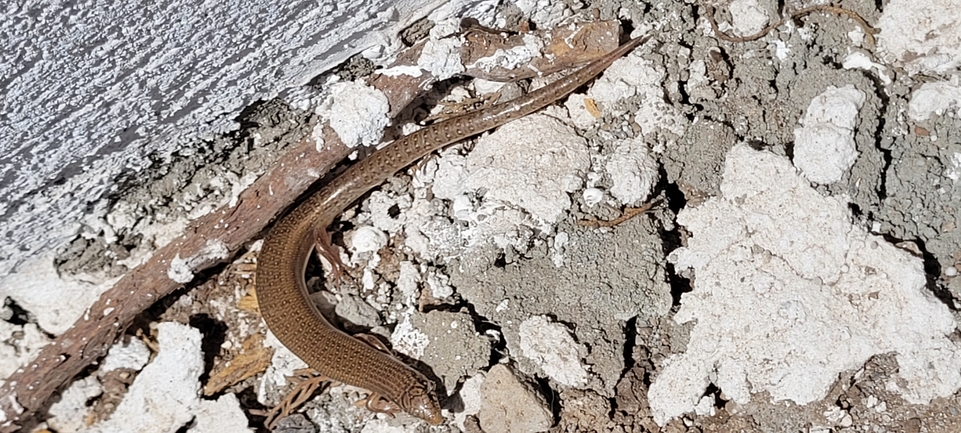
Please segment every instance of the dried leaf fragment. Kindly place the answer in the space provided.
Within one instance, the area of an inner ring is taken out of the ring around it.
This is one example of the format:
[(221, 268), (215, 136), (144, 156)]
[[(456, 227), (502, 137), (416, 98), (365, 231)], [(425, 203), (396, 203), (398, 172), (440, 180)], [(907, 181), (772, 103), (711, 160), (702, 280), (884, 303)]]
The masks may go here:
[(228, 387), (266, 370), (270, 363), (274, 350), (264, 346), (265, 334), (258, 333), (252, 335), (245, 340), (242, 346), (241, 353), (220, 369), (215, 369), (204, 388), (204, 395), (209, 396), (213, 395)]

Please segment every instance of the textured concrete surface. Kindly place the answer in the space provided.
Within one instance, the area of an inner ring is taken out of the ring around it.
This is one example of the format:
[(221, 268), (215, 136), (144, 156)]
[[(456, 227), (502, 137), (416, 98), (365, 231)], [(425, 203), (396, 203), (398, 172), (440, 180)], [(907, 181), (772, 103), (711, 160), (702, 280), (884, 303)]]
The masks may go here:
[(397, 32), (443, 5), (442, 16), (457, 15), (478, 1), (301, 1), (285, 2), (224, 0), (200, 3), (178, 1), (105, 3), (90, 1), (66, 3), (33, 0), (7, 3), (0, 12), (0, 95), (0, 227), (0, 276), (9, 273), (27, 258), (59, 246), (80, 231), (97, 232), (111, 195), (119, 194), (145, 170), (193, 141), (205, 139), (240, 128), (235, 119), (245, 107), (258, 100), (274, 98), (365, 49), (372, 58), (393, 53), (398, 45)]

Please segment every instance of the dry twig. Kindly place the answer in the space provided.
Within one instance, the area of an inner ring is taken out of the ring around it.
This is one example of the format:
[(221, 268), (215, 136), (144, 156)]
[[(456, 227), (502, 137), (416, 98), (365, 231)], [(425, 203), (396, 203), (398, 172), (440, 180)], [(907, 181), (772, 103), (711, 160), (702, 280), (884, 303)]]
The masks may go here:
[[(150, 260), (128, 273), (100, 297), (72, 327), (41, 350), (37, 358), (10, 376), (0, 389), (0, 406), (6, 419), (0, 426), (0, 432), (20, 431), (22, 426), (44, 407), (50, 397), (89, 365), (102, 357), (138, 314), (183, 285), (169, 277), (172, 262), (189, 263), (191, 271), (195, 273), (228, 259), (246, 242), (261, 232), (268, 223), (311, 184), (347, 155), (348, 150), (331, 131), (326, 137), (327, 152), (317, 152), (313, 140), (305, 139), (278, 160), (273, 169), (261, 177), (240, 195), (238, 203), (233, 207), (225, 206), (197, 220), (186, 229), (184, 234), (156, 252)], [(213, 247), (217, 254), (210, 254)]]
[(652, 210), (657, 201), (653, 201), (636, 208), (630, 207), (625, 209), (620, 217), (614, 219), (609, 221), (605, 221), (596, 219), (582, 220), (578, 221), (579, 226), (598, 228), (609, 228), (620, 224), (636, 216)]
[(289, 381), (295, 383), (294, 387), (283, 399), (278, 405), (265, 413), (266, 418), (264, 425), (266, 429), (272, 431), (277, 421), (290, 415), (305, 403), (312, 399), (315, 394), (323, 390), (326, 386), (330, 384), (331, 380), (310, 369), (303, 369), (296, 372), (299, 376), (288, 377)]
[(718, 38), (729, 42), (740, 43), (752, 41), (759, 39), (789, 20), (793, 20), (815, 12), (828, 12), (847, 16), (856, 21), (862, 28), (871, 46), (876, 46), (874, 35), (877, 31), (855, 12), (841, 7), (826, 5), (818, 5), (801, 9), (795, 12), (789, 17), (781, 19), (765, 28), (756, 34), (742, 37), (733, 36), (723, 32), (719, 29), (715, 19), (715, 9), (711, 6), (707, 6), (707, 17), (713, 30)]

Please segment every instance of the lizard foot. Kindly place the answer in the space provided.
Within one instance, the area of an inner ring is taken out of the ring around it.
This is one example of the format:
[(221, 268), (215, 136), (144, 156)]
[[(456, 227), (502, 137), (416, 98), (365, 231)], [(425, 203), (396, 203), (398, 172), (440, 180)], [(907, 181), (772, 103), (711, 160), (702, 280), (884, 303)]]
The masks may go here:
[(317, 228), (314, 232), (315, 251), (319, 258), (331, 265), (333, 279), (339, 279), (343, 278), (345, 266), (341, 260), (337, 248), (332, 246), (330, 234), (323, 228)]

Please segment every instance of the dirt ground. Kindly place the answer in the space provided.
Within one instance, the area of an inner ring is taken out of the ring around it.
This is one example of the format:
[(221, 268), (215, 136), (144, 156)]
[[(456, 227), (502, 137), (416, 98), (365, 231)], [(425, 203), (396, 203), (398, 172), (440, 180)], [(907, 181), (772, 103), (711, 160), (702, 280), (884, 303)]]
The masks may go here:
[[(730, 196), (733, 155), (752, 155), (800, 166), (802, 155), (797, 130), (808, 121), (813, 101), (833, 89), (854, 89), (856, 112), (848, 129), (856, 157), (834, 180), (805, 182), (798, 194), (837, 201), (844, 212), (839, 226), (870, 242), (892, 245), (891, 252), (922, 274), (912, 296), (931, 300), (910, 312), (922, 327), (928, 315), (959, 320), (961, 233), (956, 226), (961, 190), (949, 161), (961, 153), (959, 116), (942, 113), (919, 122), (906, 115), (914, 90), (937, 77), (920, 78), (890, 63), (877, 70), (843, 66), (852, 52), (874, 55), (857, 22), (844, 15), (821, 10), (783, 24), (756, 41), (721, 41), (710, 28), (706, 6), (687, 2), (655, 3), (610, 0), (590, 3), (560, 2), (532, 19), (533, 26), (551, 26), (569, 13), (586, 19), (619, 20), (629, 29), (650, 31), (654, 39), (637, 50), (631, 72), (643, 78), (599, 81), (588, 97), (601, 102), (599, 117), (582, 122), (569, 101), (507, 135), (518, 151), (554, 157), (547, 165), (522, 166), (488, 175), (522, 187), (514, 192), (494, 182), (466, 187), (497, 163), (497, 134), (459, 144), (394, 177), (354, 206), (332, 228), (351, 269), (341, 285), (326, 280), (320, 262), (310, 264), (307, 279), (318, 300), (346, 330), (383, 336), (441, 383), (450, 417), (444, 425), (432, 428), (410, 417), (373, 414), (353, 404), (364, 392), (344, 385), (324, 388), (274, 430), (286, 432), (393, 431), (814, 432), (961, 432), (961, 394), (955, 391), (920, 404), (924, 380), (902, 378), (911, 346), (852, 329), (853, 339), (831, 341), (827, 346), (869, 345), (860, 351), (816, 349), (790, 332), (811, 333), (800, 324), (753, 346), (731, 335), (713, 342), (720, 354), (729, 342), (738, 349), (686, 376), (694, 385), (661, 381), (666, 391), (651, 388), (701, 346), (709, 307), (723, 324), (753, 315), (764, 318), (764, 307), (726, 298), (704, 264), (685, 265), (685, 254), (706, 254), (691, 239), (732, 236), (717, 226), (705, 233), (677, 215), (727, 196), (734, 206), (747, 199)], [(264, 411), (281, 401), (293, 385), (278, 379), (291, 372), (277, 366), (285, 352), (270, 340), (255, 305), (257, 239), (246, 254), (154, 306), (130, 332), (151, 341), (151, 321), (183, 322), (201, 330), (207, 399), (235, 393), (251, 427), (263, 430)], [(248, 108), (240, 132), (202, 142), (158, 164), (119, 194), (113, 207), (160, 224), (193, 214), (216, 183), (258, 172), (317, 125), (319, 115), (290, 106), (291, 94)], [(128, 270), (122, 261), (142, 246), (140, 233), (119, 231), (117, 242), (80, 238), (59, 254), (58, 271), (117, 276)], [(93, 419), (106, 418), (133, 379), (130, 372), (109, 379), (112, 388), (92, 403)], [(940, 337), (891, 331), (889, 322), (871, 320), (866, 327), (931, 340), (960, 354), (961, 334), (956, 328)], [(546, 125), (575, 136), (564, 143), (577, 151), (535, 147), (536, 128)], [(837, 4), (876, 24), (886, 3), (856, 0)], [(603, 229), (579, 223), (588, 219), (611, 220), (643, 203), (654, 202), (652, 210)], [(349, 81), (370, 74), (371, 65), (357, 59), (330, 73)], [(469, 80), (455, 79), (440, 88), (438, 98), (477, 94)], [(682, 386), (702, 390), (677, 410), (659, 399)], [(772, 17), (809, 4), (757, 1), (756, 8)], [(550, 169), (543, 179), (578, 178), (573, 186), (561, 182), (541, 194), (523, 195), (549, 182), (522, 176)], [(519, 25), (523, 13), (509, 4), (491, 12), (506, 26)], [(775, 275), (757, 256), (782, 256), (772, 248), (744, 260)], [(823, 356), (807, 384), (808, 366), (791, 359)], [(784, 212), (808, 215), (829, 214), (827, 204)], [(729, 24), (737, 10), (717, 4), (717, 21)], [(830, 244), (843, 235), (824, 231), (810, 245)], [(799, 272), (803, 278), (831, 287), (846, 285)], [(818, 307), (805, 304), (806, 320), (819, 321)], [(900, 267), (882, 262), (879, 273), (898, 274)], [(608, 105), (603, 86), (621, 94)], [(860, 328), (823, 320), (818, 326)], [(864, 299), (886, 299), (883, 291), (866, 294)], [(737, 364), (738, 352), (758, 363)], [(764, 346), (789, 348), (763, 355)], [(369, 232), (374, 246), (361, 245)], [(758, 283), (742, 274), (744, 286)], [(792, 383), (771, 376), (801, 378)]]

